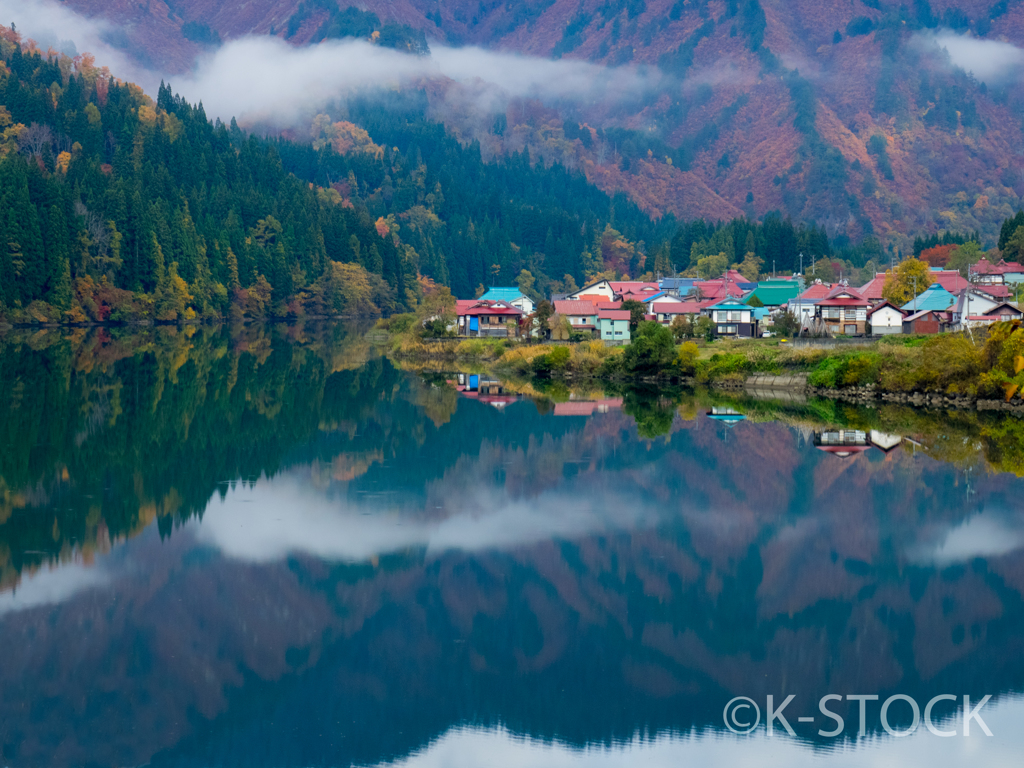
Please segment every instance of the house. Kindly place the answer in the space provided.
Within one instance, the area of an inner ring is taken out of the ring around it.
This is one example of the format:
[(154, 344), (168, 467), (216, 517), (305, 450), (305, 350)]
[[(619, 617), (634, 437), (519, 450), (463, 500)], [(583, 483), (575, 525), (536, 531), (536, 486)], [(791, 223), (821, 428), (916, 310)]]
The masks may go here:
[(709, 314), (714, 325), (716, 335), (746, 338), (753, 338), (758, 336), (757, 323), (753, 315), (753, 308), (734, 300), (725, 300), (707, 307), (704, 311)]
[(944, 332), (950, 327), (950, 312), (935, 310), (922, 310), (915, 313), (908, 314), (903, 321), (903, 334), (932, 334)]
[(568, 294), (569, 300), (598, 296), (604, 301), (620, 300), (625, 293), (636, 300), (641, 300), (646, 296), (661, 292), (659, 285), (653, 282), (629, 281), (617, 281), (601, 280), (583, 287), (575, 292)]
[(933, 269), (929, 271), (934, 284), (936, 283), (940, 285), (951, 294), (955, 295), (969, 286), (971, 284), (956, 270)]
[(712, 406), (711, 410), (707, 414), (708, 418), (724, 423), (726, 426), (731, 428), (740, 422), (745, 420), (746, 416), (732, 408), (723, 406)]
[(700, 314), (704, 306), (699, 302), (662, 299), (650, 302), (647, 318), (665, 325), (671, 325), (676, 317), (684, 316), (693, 317)]
[(1015, 285), (1024, 281), (1024, 266), (1017, 262), (1007, 262), (1001, 259), (997, 264), (993, 264), (983, 257), (970, 270), (973, 280), (979, 285)]
[(903, 322), (906, 312), (887, 301), (883, 301), (871, 308), (867, 313), (867, 317), (871, 335), (877, 336), (881, 335), (898, 334), (903, 333)]
[(815, 320), (820, 320), (831, 333), (853, 336), (866, 334), (867, 320), (867, 311), (872, 303), (854, 289), (846, 285), (840, 284), (831, 289), (824, 299), (818, 301), (815, 307)]
[(596, 413), (607, 413), (613, 410), (618, 410), (622, 408), (623, 398), (606, 398), (601, 400), (591, 401), (572, 400), (554, 404), (554, 416), (590, 416)]
[(573, 331), (595, 332), (597, 328), (597, 317), (598, 309), (592, 301), (576, 300), (564, 300), (553, 302), (555, 313), (566, 318)]
[(814, 444), (818, 449), (841, 458), (847, 458), (868, 450), (871, 448), (866, 432), (859, 430), (849, 430), (840, 429), (814, 433)]
[(698, 281), (697, 278), (665, 278), (659, 281), (659, 285), (662, 290), (667, 293), (679, 297), (686, 296), (692, 291), (694, 284)]
[[(951, 323), (954, 329), (961, 330), (968, 324), (976, 324), (972, 318), (965, 323), (965, 318), (971, 318), (984, 316), (989, 311), (1001, 305), (1002, 301), (993, 297), (979, 287), (972, 286), (959, 294), (956, 298), (956, 302), (951, 308)], [(989, 320), (978, 324), (987, 324), (993, 321)]]
[[(958, 270), (933, 269), (929, 270), (933, 283), (937, 284), (953, 295), (959, 293), (971, 284), (959, 274)], [(886, 272), (876, 273), (874, 278), (857, 290), (863, 297), (873, 302), (881, 301), (883, 297), (883, 291), (886, 279)]]
[(747, 300), (747, 304), (756, 297), (764, 307), (777, 308), (785, 305), (801, 293), (799, 281), (791, 280), (767, 280), (759, 283)]
[(902, 436), (882, 432), (872, 429), (869, 433), (869, 442), (884, 453), (888, 453), (901, 445), (903, 441)]
[(748, 292), (734, 282), (723, 279), (716, 280), (700, 281), (695, 282), (691, 295), (695, 295), (700, 300), (742, 299)]
[(458, 373), (456, 381), (456, 389), (462, 396), (483, 402), (499, 409), (522, 398), (519, 394), (506, 392), (502, 383), (485, 375)]
[(956, 302), (956, 296), (948, 291), (940, 283), (934, 282), (915, 298), (904, 304), (902, 308), (905, 313), (914, 313), (924, 310), (946, 311)]
[(509, 336), (508, 324), (514, 322), (516, 329), (513, 333), (518, 334), (518, 324), (524, 314), (522, 310), (504, 301), (477, 300), (456, 301), (456, 331), (458, 336), (481, 337), (505, 337)]
[(622, 344), (630, 342), (630, 325), (631, 313), (625, 310), (617, 309), (599, 309), (597, 315), (597, 323), (599, 338), (606, 343)]
[(815, 308), (818, 302), (826, 298), (833, 286), (820, 280), (816, 280), (813, 284), (788, 302), (789, 311), (798, 317), (801, 323), (801, 328), (809, 327), (812, 323), (816, 312)]
[(504, 301), (521, 310), (525, 316), (533, 313), (535, 308), (533, 300), (521, 293), (520, 289), (513, 287), (494, 287), (485, 292), (480, 298), (480, 300), (496, 301)]
[(967, 321), (971, 326), (986, 325), (998, 322), (1004, 322), (1021, 319), (1024, 313), (1014, 305), (1004, 302), (978, 315), (971, 315), (967, 317)]

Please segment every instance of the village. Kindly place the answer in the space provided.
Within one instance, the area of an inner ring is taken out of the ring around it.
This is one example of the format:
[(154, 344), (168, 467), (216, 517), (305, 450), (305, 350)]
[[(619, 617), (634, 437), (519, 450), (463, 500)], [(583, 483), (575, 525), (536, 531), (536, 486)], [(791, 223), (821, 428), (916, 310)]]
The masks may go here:
[(1002, 321), (1020, 319), (1024, 313), (1013, 301), (1017, 287), (1024, 282), (1024, 267), (1017, 262), (981, 260), (971, 267), (968, 280), (957, 270), (929, 268), (927, 287), (900, 306), (882, 296), (890, 273), (879, 273), (867, 283), (856, 288), (844, 280), (831, 284), (796, 274), (752, 282), (732, 268), (714, 280), (672, 277), (649, 282), (600, 279), (572, 293), (552, 295), (549, 301), (536, 302), (516, 287), (492, 287), (477, 299), (456, 301), (454, 330), (459, 337), (536, 338), (558, 341), (600, 340), (609, 345), (628, 344), (639, 317), (677, 330), (685, 326), (689, 335), (705, 335), (709, 338), (757, 338), (776, 335), (816, 337), (876, 337), (894, 334), (930, 334), (964, 331)]

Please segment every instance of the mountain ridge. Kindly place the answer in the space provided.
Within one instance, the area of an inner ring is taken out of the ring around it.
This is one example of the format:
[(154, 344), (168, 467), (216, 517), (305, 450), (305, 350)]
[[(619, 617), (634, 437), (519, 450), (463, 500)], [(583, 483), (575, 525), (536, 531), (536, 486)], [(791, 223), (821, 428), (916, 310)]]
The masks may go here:
[[(433, 40), (548, 58), (659, 67), (673, 79), (659, 94), (626, 111), (584, 105), (556, 104), (565, 135), (557, 138), (575, 144), (572, 160), (607, 192), (625, 191), (653, 217), (670, 212), (681, 218), (727, 219), (740, 213), (760, 217), (775, 209), (798, 220), (824, 221), (830, 235), (855, 239), (874, 234), (885, 244), (907, 252), (912, 235), (944, 230), (976, 230), (993, 239), (1001, 221), (1019, 207), (1024, 190), (1024, 161), (1016, 148), (1023, 143), (1024, 100), (1013, 94), (1012, 78), (991, 87), (955, 65), (933, 42), (942, 29), (971, 34), (975, 40), (1024, 45), (1024, 3), (917, 2), (910, 8), (877, 0), (855, 3), (647, 0), (544, 0), (521, 4), (371, 0), (361, 6), (384, 22), (409, 26)], [(136, 5), (124, 34), (134, 46), (162, 54), (159, 63), (183, 72), (204, 46), (185, 38), (185, 25), (205, 25), (225, 42), (249, 34), (276, 34), (299, 46), (309, 43), (334, 11), (331, 0), (257, 0), (240, 8), (201, 0), (152, 0), (145, 11)], [(577, 124), (630, 131), (598, 152), (569, 137)], [(91, 0), (71, 0), (67, 5), (86, 15), (127, 13), (128, 5), (118, 0), (110, 6)], [(471, 135), (500, 155), (516, 150), (505, 137), (478, 135)], [(440, 116), (451, 130), (467, 134), (458, 117)], [(540, 139), (525, 144), (551, 162)], [(885, 144), (868, 150), (878, 134)]]

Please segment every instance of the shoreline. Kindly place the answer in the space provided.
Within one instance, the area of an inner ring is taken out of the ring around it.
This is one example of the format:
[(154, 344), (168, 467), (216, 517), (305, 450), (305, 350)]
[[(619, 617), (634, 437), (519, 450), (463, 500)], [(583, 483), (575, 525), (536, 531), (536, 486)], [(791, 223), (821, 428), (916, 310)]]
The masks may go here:
[[(589, 382), (614, 385), (668, 385), (694, 389), (703, 387), (724, 392), (741, 392), (753, 390), (763, 393), (776, 392), (823, 398), (871, 407), (891, 404), (931, 410), (951, 410), (1003, 413), (1024, 418), (1024, 402), (1018, 392), (1010, 399), (935, 389), (891, 389), (874, 382), (840, 387), (817, 386), (809, 381), (816, 369), (807, 367), (776, 367), (770, 371), (745, 373), (738, 371), (702, 378), (675, 370), (662, 370), (652, 375), (603, 370), (603, 366), (590, 371), (569, 369), (549, 370), (541, 375), (522, 368), (522, 359), (532, 360), (559, 347), (578, 349), (587, 347), (588, 342), (563, 342), (556, 344), (508, 343), (503, 340), (453, 339), (418, 340), (414, 348), (394, 345), (395, 337), (378, 331), (376, 341), (386, 341), (389, 348), (385, 354), (399, 361), (450, 369), (465, 366), (483, 370), (498, 379), (528, 379), (536, 381)], [(823, 363), (840, 361), (863, 350), (868, 344), (850, 344), (831, 349), (819, 349), (818, 369)], [(468, 353), (467, 341), (485, 350), (500, 347), (504, 350), (497, 358)], [(700, 361), (713, 361), (721, 355), (736, 354), (732, 348), (716, 352), (716, 344), (702, 347), (712, 355)], [(506, 352), (519, 353), (524, 357), (506, 361)], [(608, 356), (619, 356), (623, 347), (617, 347)], [(879, 346), (876, 339), (870, 346)]]

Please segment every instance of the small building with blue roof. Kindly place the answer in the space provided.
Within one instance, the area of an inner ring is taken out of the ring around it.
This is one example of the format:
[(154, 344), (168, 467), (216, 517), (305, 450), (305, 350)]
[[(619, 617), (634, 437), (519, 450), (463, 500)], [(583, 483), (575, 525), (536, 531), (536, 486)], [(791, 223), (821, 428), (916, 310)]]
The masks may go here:
[(956, 297), (936, 282), (928, 286), (926, 290), (902, 306), (902, 310), (911, 312), (930, 311), (946, 311), (956, 302)]
[(535, 308), (533, 300), (526, 296), (516, 287), (491, 287), (478, 300), (497, 301), (504, 301), (519, 309), (526, 315), (532, 314)]

